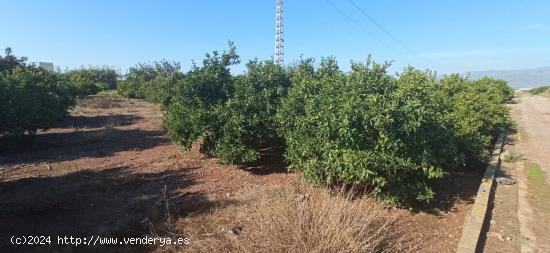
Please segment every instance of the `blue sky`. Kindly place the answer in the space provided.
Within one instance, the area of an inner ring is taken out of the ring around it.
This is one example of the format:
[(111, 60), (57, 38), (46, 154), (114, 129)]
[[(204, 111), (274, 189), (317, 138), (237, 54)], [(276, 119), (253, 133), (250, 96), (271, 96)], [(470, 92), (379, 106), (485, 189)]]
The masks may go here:
[[(347, 0), (321, 0), (285, 0), (285, 63), (295, 62), (301, 55), (308, 57), (335, 56), (343, 69), (348, 69), (350, 60), (362, 61), (371, 53), (376, 61), (394, 60), (393, 71), (397, 71), (409, 64), (416, 67), (434, 69), (440, 73), (461, 72), (476, 70), (529, 68), (550, 65), (550, 1), (542, 0), (486, 0), (482, 1), (420, 0), (413, 1), (399, 0), (376, 1), (354, 0), (354, 2), (402, 43), (397, 43), (368, 19)], [(12, 47), (16, 55), (28, 56), (31, 61), (50, 61), (62, 68), (95, 65), (111, 65), (123, 72), (135, 63), (163, 59), (180, 61), (186, 70), (194, 58), (198, 63), (207, 51), (226, 49), (228, 40), (234, 41), (244, 63), (251, 58), (270, 59), (274, 52), (274, 0), (175, 0), (171, 1), (157, 0), (54, 0), (48, 1), (0, 0), (0, 47)], [(234, 72), (243, 72), (244, 66), (236, 66)]]

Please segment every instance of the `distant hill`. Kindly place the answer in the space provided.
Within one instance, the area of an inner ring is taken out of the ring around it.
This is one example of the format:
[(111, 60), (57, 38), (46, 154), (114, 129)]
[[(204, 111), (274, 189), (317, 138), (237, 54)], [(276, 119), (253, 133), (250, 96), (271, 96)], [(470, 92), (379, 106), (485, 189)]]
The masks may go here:
[(501, 71), (497, 70), (481, 71), (476, 71), (468, 72), (471, 79), (478, 79), (484, 76), (489, 76), (495, 78), (506, 80), (513, 88), (530, 88), (537, 87), (545, 85), (550, 85), (550, 67), (541, 67), (539, 68), (528, 69), (514, 70), (509, 70)]

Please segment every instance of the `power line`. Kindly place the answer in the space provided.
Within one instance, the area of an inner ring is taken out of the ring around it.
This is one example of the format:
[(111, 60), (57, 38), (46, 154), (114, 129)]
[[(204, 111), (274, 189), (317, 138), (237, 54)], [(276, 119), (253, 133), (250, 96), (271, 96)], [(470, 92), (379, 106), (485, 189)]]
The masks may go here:
[(347, 0), (368, 19), (374, 24), (387, 35), (393, 40), (401, 46), (407, 50), (412, 53), (416, 53), (411, 49), (409, 48), (402, 42), (386, 29), (379, 23), (369, 15), (352, 0)]
[[(353, 23), (379, 42), (387, 48), (393, 51), (399, 52), (401, 54), (405, 53), (407, 56), (412, 55), (391, 46), (386, 42), (378, 37), (367, 29), (360, 23), (347, 14), (346, 13), (331, 2), (329, 0), (325, 0), (331, 7), (337, 11), (351, 22)], [(429, 62), (425, 61), (430, 65)]]
[(351, 22), (355, 24), (355, 25), (375, 39), (383, 45), (393, 50), (395, 50), (395, 49), (390, 47), (387, 43), (379, 38), (373, 33), (371, 32), (358, 22), (335, 5), (331, 2), (329, 0), (325, 0), (325, 2), (329, 4), (332, 8), (339, 12), (339, 13), (345, 17)]
[(354, 6), (358, 11), (375, 25), (389, 37), (403, 48), (413, 55), (431, 65), (431, 62), (421, 56), (413, 50), (407, 46), (399, 39), (386, 29), (378, 22), (368, 14), (352, 0), (348, 0), (348, 2)]

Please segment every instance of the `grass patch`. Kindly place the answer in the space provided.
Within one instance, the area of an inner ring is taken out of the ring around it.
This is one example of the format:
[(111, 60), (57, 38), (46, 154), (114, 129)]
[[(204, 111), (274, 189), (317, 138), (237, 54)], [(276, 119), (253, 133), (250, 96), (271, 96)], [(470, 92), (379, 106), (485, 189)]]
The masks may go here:
[(539, 165), (531, 162), (527, 162), (525, 165), (526, 169), (528, 173), (528, 179), (533, 182), (539, 182), (544, 183), (545, 176), (543, 171), (542, 170)]
[(96, 94), (95, 96), (119, 96), (118, 92), (116, 91), (118, 90), (104, 90), (106, 91), (101, 91)]
[(533, 199), (533, 205), (537, 211), (537, 215), (541, 216), (542, 220), (539, 222), (550, 222), (550, 201), (548, 201), (548, 196), (550, 196), (550, 185), (547, 184), (545, 180), (545, 174), (539, 165), (531, 162), (526, 162), (525, 167), (528, 177), (528, 185), (529, 191), (532, 195)]

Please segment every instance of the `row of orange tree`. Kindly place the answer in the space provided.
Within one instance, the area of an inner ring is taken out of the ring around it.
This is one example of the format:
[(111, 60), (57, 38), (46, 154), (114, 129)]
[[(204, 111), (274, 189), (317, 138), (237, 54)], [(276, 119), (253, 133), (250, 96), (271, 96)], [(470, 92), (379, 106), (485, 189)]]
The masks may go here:
[(144, 98), (162, 104), (169, 136), (176, 143), (186, 148), (202, 138), (201, 151), (218, 158), (222, 163), (243, 164), (255, 161), (261, 156), (258, 151), (282, 140), (286, 143), (285, 156), (290, 169), (302, 171), (304, 179), (313, 184), (327, 186), (345, 184), (368, 188), (373, 195), (393, 202), (430, 201), (434, 196), (431, 186), (448, 171), (460, 167), (485, 163), (488, 158), (487, 146), (495, 135), (509, 124), (508, 111), (505, 103), (513, 97), (513, 91), (504, 81), (487, 78), (471, 80), (456, 74), (437, 78), (434, 73), (409, 67), (396, 76), (388, 73), (389, 63), (379, 64), (370, 59), (363, 63), (353, 63), (350, 71), (342, 72), (333, 58), (323, 58), (318, 65), (311, 59), (303, 59), (296, 65), (283, 68), (270, 61), (253, 60), (247, 63), (245, 74), (232, 75), (229, 67), (240, 62), (234, 45), (230, 44), (229, 50), (206, 55), (201, 65), (195, 65), (185, 73), (180, 70), (179, 64), (163, 61), (148, 65), (138, 65), (130, 71), (124, 86), (119, 86), (119, 92), (124, 95)]
[(107, 68), (84, 68), (61, 72), (52, 72), (27, 63), (27, 58), (13, 55), (11, 49), (7, 48), (4, 56), (0, 55), (0, 141), (12, 144), (19, 142), (23, 136), (32, 135), (39, 129), (46, 129), (56, 126), (67, 116), (69, 110), (74, 104), (76, 98), (94, 94), (102, 90), (116, 87), (118, 75), (114, 70)]

